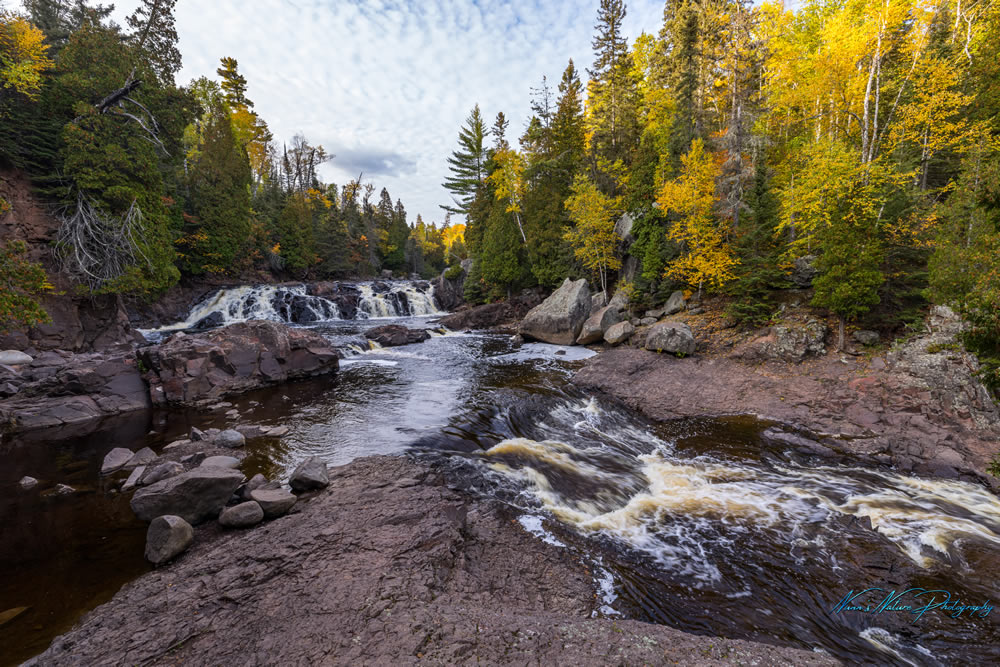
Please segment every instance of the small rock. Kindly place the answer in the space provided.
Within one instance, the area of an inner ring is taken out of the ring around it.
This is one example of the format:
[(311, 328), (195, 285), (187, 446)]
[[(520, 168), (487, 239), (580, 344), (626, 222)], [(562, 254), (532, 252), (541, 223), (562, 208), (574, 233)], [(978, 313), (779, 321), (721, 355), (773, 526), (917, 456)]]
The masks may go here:
[(219, 522), (223, 527), (232, 528), (242, 528), (251, 527), (261, 522), (264, 518), (264, 513), (259, 503), (251, 500), (234, 506), (223, 509), (219, 517)]
[(640, 325), (646, 326), (647, 325), (651, 325), (656, 323), (658, 319), (651, 317), (644, 317), (640, 319)]
[(238, 494), (242, 500), (249, 500), (252, 492), (265, 486), (268, 482), (267, 478), (262, 474), (259, 473), (255, 475), (237, 491)]
[(311, 490), (324, 488), (329, 485), (329, 476), (326, 463), (319, 457), (313, 456), (304, 460), (294, 471), (291, 476), (289, 484), (293, 491), (302, 492)]
[(266, 429), (258, 425), (253, 425), (243, 424), (235, 427), (236, 430), (243, 435), (245, 439), (249, 440), (261, 437), (266, 434)]
[(190, 431), (189, 436), (190, 441), (200, 441), (206, 439), (206, 434), (201, 430), (195, 427), (191, 427)]
[(265, 518), (271, 519), (279, 517), (287, 513), (294, 505), (297, 499), (295, 495), (282, 489), (258, 489), (251, 492), (250, 497), (259, 504), (263, 511)]
[(147, 531), (145, 554), (146, 559), (155, 565), (160, 565), (174, 558), (189, 548), (193, 541), (194, 535), (192, 526), (180, 516), (166, 515), (153, 518)]
[(217, 446), (227, 448), (237, 448), (245, 445), (246, 439), (243, 434), (236, 430), (232, 429), (228, 429), (221, 432), (213, 438), (213, 443)]
[(663, 308), (663, 315), (666, 316), (675, 314), (685, 309), (685, 301), (683, 291), (675, 291), (670, 296)]
[(163, 448), (165, 452), (166, 451), (179, 448), (190, 444), (194, 441), (190, 439), (185, 439), (173, 442), (167, 445)]
[(124, 467), (132, 458), (134, 454), (130, 449), (124, 448), (114, 448), (104, 458), (101, 468), (100, 475), (107, 475), (117, 471)]
[(235, 418), (239, 416), (239, 411), (235, 409), (231, 409), (233, 410), (229, 410), (225, 413), (227, 417), (231, 418)]
[(18, 483), (21, 489), (25, 491), (29, 490), (35, 487), (39, 484), (39, 481), (35, 478), (29, 476), (25, 476), (20, 479)]
[(644, 317), (650, 317), (658, 320), (664, 316), (665, 312), (663, 308), (657, 309), (649, 310), (645, 312)]
[(147, 472), (140, 478), (139, 485), (147, 486), (168, 478), (176, 476), (184, 472), (184, 466), (180, 463), (173, 461), (168, 461), (147, 469)]
[(137, 467), (133, 470), (121, 489), (123, 492), (128, 491), (138, 486), (141, 479), (147, 468), (146, 466), (142, 465)]
[(880, 334), (877, 332), (869, 330), (860, 330), (855, 332), (851, 335), (855, 341), (863, 345), (876, 345), (880, 340)]
[(68, 496), (73, 494), (77, 491), (73, 487), (63, 484), (56, 484), (53, 488), (46, 490), (41, 494), (47, 497), (59, 497)]
[(19, 388), (10, 382), (0, 383), (0, 398), (8, 398), (15, 395), (19, 392)]
[(218, 467), (232, 469), (237, 469), (240, 464), (240, 460), (234, 457), (226, 456), (212, 456), (206, 458), (201, 462), (200, 467)]
[(266, 435), (269, 437), (282, 437), (286, 435), (290, 432), (289, 428), (285, 426), (280, 426), (278, 427), (274, 427), (267, 430)]
[(630, 322), (621, 322), (612, 326), (605, 332), (604, 339), (609, 345), (618, 345), (628, 340), (635, 331), (635, 327)]
[(0, 351), (0, 364), (12, 366), (27, 364), (31, 363), (34, 359), (32, 357), (22, 352), (14, 350), (7, 350), (3, 351)]
[(197, 466), (201, 464), (207, 457), (206, 452), (197, 452), (197, 453), (188, 455), (181, 457), (181, 463), (191, 466)]
[(704, 313), (705, 312), (704, 308), (700, 307), (693, 307), (695, 308), (690, 308), (687, 312), (691, 315), (699, 315)]
[(123, 467), (127, 470), (131, 470), (139, 466), (144, 466), (149, 464), (156, 460), (157, 456), (153, 450), (147, 447), (145, 447), (134, 454)]
[(884, 370), (887, 368), (887, 364), (885, 360), (881, 357), (875, 357), (871, 362), (871, 369), (878, 371)]
[(523, 345), (525, 341), (523, 337), (519, 334), (515, 334), (511, 336), (510, 341), (513, 345), (518, 346)]

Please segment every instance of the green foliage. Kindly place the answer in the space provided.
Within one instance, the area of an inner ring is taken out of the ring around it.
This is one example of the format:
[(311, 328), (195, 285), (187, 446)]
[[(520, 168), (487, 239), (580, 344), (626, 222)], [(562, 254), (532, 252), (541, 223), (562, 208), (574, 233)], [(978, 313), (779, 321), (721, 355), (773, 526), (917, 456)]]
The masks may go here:
[(315, 245), (312, 230), (312, 214), (309, 204), (303, 196), (294, 195), (289, 197), (276, 223), (276, 240), (284, 268), (294, 271), (301, 272), (316, 263)]
[(454, 205), (442, 206), (444, 210), (455, 213), (467, 214), (486, 176), (486, 168), (487, 154), (484, 142), (487, 133), (478, 104), (472, 110), (459, 134), (459, 147), (448, 159), (451, 175), (442, 185), (453, 194)]
[(450, 266), (444, 273), (445, 279), (450, 280), (456, 280), (461, 277), (463, 273), (463, 269), (460, 263)]
[(24, 328), (51, 321), (48, 315), (34, 297), (52, 289), (40, 264), (31, 261), (26, 258), (27, 246), (23, 241), (13, 241), (4, 246), (0, 245), (0, 333), (6, 333), (13, 329)]

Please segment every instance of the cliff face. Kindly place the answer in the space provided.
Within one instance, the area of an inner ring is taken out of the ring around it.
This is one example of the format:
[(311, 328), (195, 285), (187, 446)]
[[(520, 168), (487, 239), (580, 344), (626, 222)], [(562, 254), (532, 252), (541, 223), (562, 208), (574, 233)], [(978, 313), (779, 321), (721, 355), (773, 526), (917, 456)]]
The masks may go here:
[(90, 351), (133, 340), (134, 335), (123, 300), (117, 296), (75, 296), (74, 286), (67, 276), (60, 272), (52, 250), (52, 243), (60, 226), (51, 206), (45, 204), (35, 195), (31, 183), (23, 173), (12, 170), (1, 170), (0, 175), (0, 197), (11, 207), (0, 218), (0, 244), (23, 239), (29, 246), (28, 258), (42, 264), (55, 288), (52, 293), (41, 298), (40, 302), (52, 319), (51, 323), (24, 331), (16, 331), (0, 337), (0, 349), (31, 350), (39, 351), (59, 349), (70, 351)]

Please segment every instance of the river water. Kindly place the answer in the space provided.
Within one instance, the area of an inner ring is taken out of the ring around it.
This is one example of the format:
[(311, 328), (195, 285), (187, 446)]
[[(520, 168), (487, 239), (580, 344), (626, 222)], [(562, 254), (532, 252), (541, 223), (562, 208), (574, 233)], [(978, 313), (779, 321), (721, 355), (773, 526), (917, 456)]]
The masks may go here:
[[(339, 375), (230, 398), (245, 423), (289, 426), (286, 438), (250, 442), (243, 471), (283, 478), (306, 456), (318, 454), (334, 466), (371, 454), (412, 454), (447, 468), (472, 492), (520, 507), (523, 529), (590, 562), (600, 595), (600, 614), (662, 623), (696, 633), (749, 639), (824, 651), (848, 663), (933, 665), (1000, 662), (999, 611), (932, 608), (918, 618), (911, 609), (944, 599), (945, 593), (907, 594), (879, 614), (835, 608), (846, 595), (872, 588), (883, 589), (858, 597), (851, 605), (876, 607), (888, 592), (916, 588), (948, 592), (967, 606), (1000, 600), (993, 574), (1000, 569), (1000, 500), (982, 488), (965, 483), (904, 476), (848, 458), (824, 459), (766, 444), (760, 433), (771, 425), (748, 418), (682, 420), (657, 426), (608, 399), (579, 392), (568, 381), (590, 351), (537, 344), (515, 345), (506, 335), (448, 332), (420, 344), (390, 349), (371, 348), (360, 335), (369, 326), (391, 322), (428, 327), (433, 315), (388, 317), (383, 303), (368, 320), (336, 320), (311, 324), (344, 352)], [(116, 420), (91, 433), (36, 433), (0, 444), (0, 520), (4, 538), (0, 544), (0, 609), (29, 608), (0, 627), (0, 664), (15, 664), (39, 652), (86, 611), (110, 598), (121, 585), (149, 569), (141, 558), (145, 526), (132, 517), (126, 498), (103, 487), (97, 471), (104, 454), (115, 446), (158, 448), (185, 435), (189, 428), (233, 424), (222, 412), (164, 411)], [(38, 490), (23, 493), (15, 483), (25, 474), (43, 480)], [(72, 485), (76, 495), (45, 496), (57, 482)]]

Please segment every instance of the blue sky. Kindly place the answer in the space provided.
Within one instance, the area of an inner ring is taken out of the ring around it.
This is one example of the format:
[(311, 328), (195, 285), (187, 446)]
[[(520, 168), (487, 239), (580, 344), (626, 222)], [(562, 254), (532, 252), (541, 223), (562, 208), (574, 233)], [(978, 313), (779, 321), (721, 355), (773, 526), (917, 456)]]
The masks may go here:
[[(236, 57), (249, 83), (248, 94), (278, 140), (287, 140), (299, 131), (337, 156), (324, 170), (324, 178), (341, 185), (364, 170), (365, 177), (403, 201), (413, 222), (418, 212), (427, 220), (441, 221), (444, 213), (437, 207), (450, 199), (440, 184), (447, 174), (446, 158), (455, 147), (458, 129), (477, 101), (490, 122), (500, 110), (511, 120), (510, 135), (519, 136), (526, 120), (531, 88), (538, 86), (544, 73), (555, 88), (570, 56), (582, 73), (592, 60), (590, 44), (599, 0), (480, 0), (476, 1), (446, 0), (179, 0), (176, 7), (178, 32), (185, 65), (177, 81), (183, 85), (201, 74), (214, 76), (220, 56)], [(631, 42), (642, 31), (659, 32), (664, 0), (634, 0), (627, 3), (626, 34)], [(139, 3), (135, 0), (116, 1), (118, 23)]]

